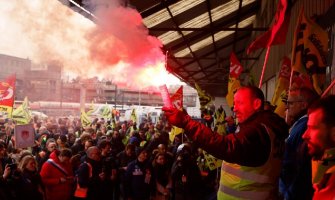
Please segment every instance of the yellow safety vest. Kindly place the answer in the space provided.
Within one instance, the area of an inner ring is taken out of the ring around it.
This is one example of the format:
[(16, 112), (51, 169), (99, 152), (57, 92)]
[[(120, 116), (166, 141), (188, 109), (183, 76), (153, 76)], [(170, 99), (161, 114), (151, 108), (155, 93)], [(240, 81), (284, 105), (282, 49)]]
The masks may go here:
[(230, 163), (223, 161), (221, 171), (220, 186), (218, 192), (218, 200), (243, 199), (252, 199), (256, 200), (269, 199), (277, 199), (278, 191), (278, 185), (279, 177), (281, 166), (281, 153), (279, 156), (277, 152), (282, 152), (282, 146), (277, 144), (278, 142), (275, 143), (275, 134), (268, 128), (263, 124), (267, 131), (270, 137), (271, 141), (271, 151), (269, 155), (268, 159), (264, 165), (257, 167), (248, 167)]

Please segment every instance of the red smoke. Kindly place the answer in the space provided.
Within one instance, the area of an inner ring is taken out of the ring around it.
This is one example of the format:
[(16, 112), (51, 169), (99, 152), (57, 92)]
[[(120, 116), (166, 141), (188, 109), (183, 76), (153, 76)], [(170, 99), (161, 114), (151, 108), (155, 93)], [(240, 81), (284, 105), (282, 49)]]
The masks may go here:
[(90, 4), (96, 8), (94, 14), (98, 19), (95, 24), (83, 16), (73, 11), (68, 7), (56, 0), (43, 1), (37, 0), (32, 0), (28, 1), (0, 1), (0, 17), (5, 22), (0, 27), (3, 31), (1, 35), (0, 53), (24, 58), (28, 58), (37, 63), (44, 63), (55, 60), (63, 64), (64, 76), (79, 76), (87, 78), (96, 76), (110, 80), (115, 83), (122, 83), (134, 88), (141, 88), (153, 85), (160, 85), (166, 82), (180, 83), (178, 79), (168, 80), (168, 75), (164, 67), (164, 55), (161, 49), (161, 42), (156, 38), (149, 35), (147, 29), (143, 26), (141, 16), (135, 9), (123, 7), (117, 4), (111, 5), (117, 1), (106, 1), (106, 3), (98, 5)]

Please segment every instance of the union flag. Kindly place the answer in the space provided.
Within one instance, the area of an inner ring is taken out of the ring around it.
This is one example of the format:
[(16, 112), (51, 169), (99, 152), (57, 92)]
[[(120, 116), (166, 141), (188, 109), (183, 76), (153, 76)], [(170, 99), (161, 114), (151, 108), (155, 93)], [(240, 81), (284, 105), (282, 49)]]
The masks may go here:
[(180, 86), (178, 90), (171, 96), (171, 101), (174, 106), (178, 109), (182, 110), (183, 108), (183, 86)]
[(13, 109), (14, 99), (15, 90), (16, 74), (9, 76), (4, 81), (0, 81), (0, 112), (3, 113), (7, 114), (8, 118), (11, 118), (12, 113)]

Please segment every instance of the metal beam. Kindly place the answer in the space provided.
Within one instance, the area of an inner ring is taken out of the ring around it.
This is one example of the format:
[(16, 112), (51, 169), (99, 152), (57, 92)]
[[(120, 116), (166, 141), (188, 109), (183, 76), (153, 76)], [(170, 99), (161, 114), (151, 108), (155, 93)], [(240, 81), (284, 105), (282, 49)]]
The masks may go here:
[(150, 30), (148, 31), (179, 31), (177, 30), (184, 31), (194, 31), (194, 32), (198, 31), (202, 32), (203, 31), (215, 31), (213, 32), (222, 31), (266, 31), (269, 29), (265, 27), (257, 27), (253, 28), (251, 27), (239, 28), (221, 27), (205, 28), (207, 27), (201, 28), (185, 28), (167, 27), (153, 27), (148, 29)]

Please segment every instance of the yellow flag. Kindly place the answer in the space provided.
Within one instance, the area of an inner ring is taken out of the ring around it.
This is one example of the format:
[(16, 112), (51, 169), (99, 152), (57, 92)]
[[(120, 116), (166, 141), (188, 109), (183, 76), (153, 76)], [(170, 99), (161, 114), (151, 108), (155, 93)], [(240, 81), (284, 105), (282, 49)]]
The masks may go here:
[(272, 98), (271, 104), (276, 106), (275, 113), (284, 118), (285, 118), (285, 114), (286, 106), (284, 101), (283, 103), (283, 98), (287, 98), (287, 92), (285, 92), (289, 89), (291, 70), (291, 61), (288, 57), (284, 56), (282, 60), (279, 75), (277, 80), (276, 83), (275, 91)]
[(169, 138), (171, 142), (173, 142), (175, 137), (176, 136), (183, 133), (184, 131), (184, 129), (176, 127), (177, 126), (172, 126), (171, 130), (169, 134)]
[(195, 87), (197, 91), (199, 98), (200, 104), (200, 108), (201, 110), (205, 109), (207, 105), (209, 105), (212, 101), (212, 97), (209, 95), (204, 92), (206, 91), (203, 91), (197, 83), (195, 83)]
[(218, 169), (216, 168), (221, 167), (222, 161), (223, 160), (220, 160), (211, 155), (204, 151), (203, 150), (205, 161), (206, 159), (206, 163), (209, 169), (211, 170)]
[(101, 115), (105, 118), (112, 118), (112, 115), (111, 110), (107, 104), (102, 108), (102, 114)]
[(13, 111), (12, 116), (13, 120), (17, 122), (16, 123), (21, 125), (30, 123), (31, 118), (31, 113), (29, 109), (28, 110), (29, 102), (27, 97), (25, 97), (23, 103), (19, 106)]
[(226, 100), (229, 107), (232, 108), (233, 106), (233, 101), (235, 92), (241, 87), (240, 80), (233, 77), (230, 77), (228, 83), (228, 92), (226, 96)]
[(283, 90), (280, 96), (275, 103), (276, 107), (275, 111), (274, 112), (280, 116), (280, 117), (285, 118), (286, 103), (285, 103), (287, 99), (287, 90)]
[(226, 135), (225, 116), (226, 118), (225, 113), (223, 109), (221, 112), (218, 110), (217, 110), (214, 115), (216, 120), (215, 119), (215, 124), (216, 132), (220, 134), (221, 135)]
[(82, 109), (81, 112), (80, 118), (82, 126), (84, 127), (90, 125), (91, 123), (91, 121), (89, 117), (86, 112)]
[(292, 69), (300, 73), (306, 74), (310, 74), (313, 81), (313, 86), (316, 92), (321, 94), (325, 83), (325, 75), (327, 63), (328, 45), (328, 35), (327, 31), (323, 30), (320, 26), (313, 21), (307, 18), (304, 14), (303, 7), (302, 9), (297, 22), (296, 29), (294, 36), (292, 51)]
[(137, 122), (137, 118), (136, 111), (133, 107), (130, 118), (134, 123)]
[(92, 101), (88, 111), (87, 110), (87, 114), (88, 116), (92, 114), (95, 110), (95, 105), (94, 107), (93, 101)]

